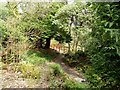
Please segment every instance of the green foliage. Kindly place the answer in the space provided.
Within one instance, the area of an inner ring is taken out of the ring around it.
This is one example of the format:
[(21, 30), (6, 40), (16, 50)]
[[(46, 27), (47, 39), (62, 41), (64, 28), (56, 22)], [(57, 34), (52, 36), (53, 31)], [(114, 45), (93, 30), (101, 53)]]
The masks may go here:
[(53, 72), (54, 75), (57, 76), (62, 74), (63, 72), (60, 65), (58, 64), (50, 64), (49, 67), (52, 68)]
[(65, 78), (63, 81), (62, 87), (65, 88), (69, 89), (72, 88), (89, 88), (89, 85), (85, 83), (81, 83), (68, 78)]
[[(93, 22), (91, 35), (90, 35), (92, 38), (90, 42), (87, 47), (87, 48), (91, 63), (91, 68), (94, 70), (89, 70), (88, 68), (88, 72), (91, 72), (87, 75), (89, 75), (88, 79), (90, 79), (90, 81), (93, 87), (95, 86), (98, 87), (106, 87), (119, 88), (120, 84), (119, 79), (120, 81), (119, 75), (118, 77), (119, 73), (120, 67), (119, 68), (120, 58), (119, 52), (120, 38), (118, 37), (119, 33), (119, 27), (120, 25), (118, 23), (120, 20), (118, 17), (119, 13), (120, 15), (120, 10), (118, 10), (119, 6), (119, 4), (114, 2), (112, 4), (112, 2), (110, 3), (93, 3), (92, 6), (93, 9), (95, 14), (94, 13), (94, 17)], [(93, 74), (93, 77), (89, 76), (92, 74)], [(96, 78), (99, 77), (99, 80)], [(94, 78), (96, 79), (93, 79)]]
[(0, 34), (1, 42), (2, 53), (1, 58), (2, 56), (1, 60), (6, 63), (17, 62), (18, 62), (22, 59), (20, 58), (19, 58), (21, 54), (23, 54), (26, 49), (28, 46), (27, 40), (28, 38), (22, 33), (22, 29), (20, 29), (19, 24), (20, 20), (18, 16), (19, 16), (19, 15), (16, 10), (17, 10), (15, 6), (16, 6), (17, 3), (8, 3), (6, 4), (7, 3), (3, 4), (4, 7), (0, 9), (3, 9), (1, 13), (0, 14), (4, 14), (4, 17), (0, 17), (0, 30), (1, 36)]
[[(47, 51), (41, 50), (40, 52), (32, 51), (27, 51), (31, 48), (41, 48), (45, 47), (49, 48), (50, 44), (50, 40), (53, 38), (61, 43), (68, 43), (70, 53), (67, 55), (67, 59), (70, 64), (75, 66), (79, 65), (84, 72), (87, 78), (90, 83), (91, 87), (96, 87), (100, 88), (103, 87), (116, 88), (120, 88), (120, 77), (119, 79), (120, 71), (120, 36), (120, 23), (119, 25), (120, 20), (119, 15), (120, 17), (120, 7), (119, 3), (113, 2), (100, 3), (96, 2), (88, 3), (75, 3), (66, 5), (63, 3), (40, 3), (20, 2), (22, 3), (14, 2), (10, 2), (6, 4), (0, 3), (0, 36), (1, 40), (0, 46), (3, 46), (0, 49), (0, 54), (2, 62), (8, 62), (6, 63), (25, 61), (30, 63), (26, 64), (20, 64), (19, 69), (23, 73), (23, 77), (31, 78), (39, 78), (39, 72), (37, 67), (33, 68), (35, 66), (31, 64), (39, 64), (48, 61), (52, 60), (52, 59), (57, 53), (51, 54), (51, 51)], [(67, 78), (64, 82), (63, 87), (69, 88), (82, 87), (77, 83), (70, 81)], [(53, 69), (54, 76), (61, 74), (61, 67), (57, 64), (49, 66)], [(22, 10), (22, 14), (18, 10), (18, 5), (20, 5)], [(7, 67), (3, 65), (3, 67)], [(55, 82), (55, 84), (57, 83), (59, 82)]]
[(8, 11), (8, 8), (6, 8), (6, 3), (4, 2), (0, 2), (0, 19), (5, 20), (7, 19), (5, 18), (9, 15)]
[[(67, 33), (69, 34), (64, 36), (69, 36), (65, 38), (67, 43), (69, 43), (69, 51), (74, 52), (76, 52), (80, 47), (81, 51), (83, 47), (84, 48), (88, 38), (90, 37), (86, 36), (89, 34), (90, 30), (89, 26), (91, 26), (92, 16), (90, 12), (91, 11), (87, 9), (89, 8), (85, 6), (85, 4), (78, 2), (80, 3), (73, 3), (69, 5), (70, 4), (65, 5), (57, 11), (57, 14), (56, 12), (54, 23), (58, 25), (58, 26), (62, 28), (67, 32), (69, 32)], [(60, 38), (62, 36), (61, 34)], [(87, 10), (89, 11), (86, 11)]]
[(63, 84), (63, 88), (68, 88), (66, 89), (75, 88), (89, 88), (89, 86), (87, 86), (87, 84), (77, 82), (69, 80), (66, 80)]
[(89, 64), (89, 61), (87, 57), (87, 53), (79, 50), (75, 53), (70, 53), (65, 55), (65, 60), (64, 61), (70, 65), (71, 67), (75, 67), (78, 68), (76, 67), (84, 68), (84, 64), (85, 65)]
[(101, 87), (106, 83), (101, 80), (102, 78), (98, 76), (99, 75), (94, 72), (95, 71), (94, 68), (90, 67), (92, 66), (87, 66), (85, 69), (85, 75), (89, 82), (90, 82), (90, 86), (94, 88), (100, 88)]
[(40, 52), (36, 52), (31, 50), (29, 51), (28, 51), (26, 56), (25, 61), (35, 64), (38, 64), (43, 63), (50, 59), (51, 58), (46, 59), (46, 57), (41, 55), (44, 55)]
[[(80, 65), (81, 69), (88, 75), (87, 77), (92, 87), (108, 87), (119, 88), (120, 84), (119, 80), (120, 80), (119, 75), (118, 77), (120, 68), (119, 66), (120, 60), (120, 56), (119, 51), (120, 51), (119, 47), (120, 43), (119, 32), (120, 30), (118, 22), (120, 22), (119, 13), (120, 15), (119, 4), (115, 2), (99, 3), (95, 2), (93, 3), (86, 5), (87, 7), (80, 5), (79, 7), (78, 4), (67, 5), (62, 8), (57, 12), (56, 17), (57, 18), (55, 22), (56, 23), (60, 26), (65, 28), (67, 31), (70, 27), (69, 24), (68, 24), (72, 16), (76, 16), (74, 20), (73, 19), (73, 23), (78, 23), (80, 24), (82, 20), (83, 21), (82, 25), (76, 25), (71, 29), (71, 33), (73, 41), (73, 45), (71, 42), (71, 44), (73, 48), (72, 50), (75, 50), (76, 54), (70, 53), (67, 56), (67, 60), (73, 67), (73, 63), (75, 64), (77, 61), (77, 65), (74, 66)], [(76, 52), (77, 50), (78, 49), (84, 52)], [(77, 10), (81, 11), (85, 11), (83, 12), (79, 13)], [(84, 61), (84, 59), (89, 59), (89, 61)], [(87, 55), (87, 58), (80, 58), (85, 56), (86, 57)], [(65, 18), (61, 18), (62, 15)], [(90, 69), (87, 68), (90, 67)], [(88, 63), (83, 63), (86, 62)]]
[[(22, 19), (21, 25), (20, 25), (29, 38), (29, 40), (33, 46), (30, 47), (35, 48), (36, 48), (35, 46), (37, 45), (37, 48), (46, 48), (46, 45), (52, 38), (60, 37), (58, 35), (58, 34), (62, 36), (61, 38), (62, 40), (63, 41), (67, 40), (62, 38), (62, 37), (66, 37), (69, 35), (65, 36), (63, 34), (67, 35), (65, 34), (68, 33), (63, 30), (60, 30), (63, 28), (60, 28), (57, 24), (53, 23), (55, 15), (55, 14), (59, 8), (63, 6), (65, 4), (61, 2), (59, 3), (55, 3), (55, 2), (53, 3), (28, 3), (28, 5), (27, 7), (23, 7), (23, 12), (26, 11), (25, 14), (23, 14), (24, 17)], [(29, 12), (29, 11), (28, 9), (27, 11), (25, 10), (29, 8), (31, 8), (31, 10), (30, 11), (33, 10), (34, 12)], [(47, 47), (48, 48), (49, 48), (49, 44)], [(34, 7), (31, 5), (35, 5)], [(48, 42), (47, 40), (48, 38), (49, 40)], [(40, 45), (40, 46), (38, 45), (39, 43)], [(27, 3), (25, 3), (26, 4), (27, 6)], [(57, 40), (60, 41), (61, 41), (61, 40)]]
[(48, 87), (53, 88), (59, 88), (57, 87), (61, 88), (65, 88), (67, 89), (74, 88), (89, 88), (89, 85), (86, 83), (81, 83), (76, 81), (72, 79), (63, 71), (62, 70), (59, 64), (49, 64), (49, 67), (52, 68), (52, 72), (51, 72), (49, 77), (50, 81), (50, 86)]
[(39, 50), (41, 51), (29, 50), (21, 56), (22, 60), (33, 64), (39, 64), (37, 65), (44, 63), (48, 61), (50, 61), (55, 57), (56, 53), (55, 53), (51, 51), (50, 50), (51, 54), (47, 53), (48, 51), (43, 49)]

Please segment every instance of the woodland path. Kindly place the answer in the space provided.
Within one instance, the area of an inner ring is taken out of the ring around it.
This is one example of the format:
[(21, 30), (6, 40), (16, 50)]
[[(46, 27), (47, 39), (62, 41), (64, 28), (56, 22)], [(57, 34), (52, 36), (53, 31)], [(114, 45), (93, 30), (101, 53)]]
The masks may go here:
[(82, 82), (86, 81), (82, 74), (83, 73), (79, 73), (73, 68), (72, 68), (64, 63), (63, 61), (64, 55), (60, 54), (55, 58), (54, 57), (53, 62), (49, 63), (50, 64), (55, 63), (60, 64), (63, 70), (66, 74), (68, 74), (69, 77), (77, 81)]
[[(28, 87), (33, 88), (39, 87), (43, 88), (48, 87), (48, 83), (49, 83), (47, 80), (46, 76), (48, 71), (47, 72), (48, 68), (48, 67), (43, 64), (44, 65), (40, 67), (43, 67), (40, 69), (44, 72), (40, 72), (44, 74), (42, 76), (41, 74), (41, 79), (38, 81), (37, 81), (30, 79), (31, 80), (19, 77), (20, 74), (18, 73), (13, 72), (10, 70), (6, 71), (8, 70), (0, 70), (0, 75), (2, 75), (0, 78), (1, 82), (2, 81), (1, 85), (3, 86), (1, 87), (8, 88), (30, 88)], [(52, 62), (47, 62), (47, 64), (51, 64), (56, 63), (60, 65), (61, 65), (61, 66), (63, 70), (70, 78), (80, 82), (84, 82), (85, 80), (83, 76), (82, 77), (82, 73), (78, 73), (74, 68), (72, 68), (64, 63), (63, 61), (64, 55), (60, 54), (58, 54), (53, 60)]]

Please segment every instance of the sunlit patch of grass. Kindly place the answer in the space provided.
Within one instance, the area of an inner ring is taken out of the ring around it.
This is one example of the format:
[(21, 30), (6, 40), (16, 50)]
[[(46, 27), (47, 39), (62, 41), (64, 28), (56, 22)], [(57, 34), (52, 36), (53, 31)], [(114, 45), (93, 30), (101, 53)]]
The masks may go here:
[(51, 61), (54, 57), (56, 55), (53, 55), (53, 56), (46, 52), (46, 50), (37, 51), (31, 50), (30, 50), (26, 52), (27, 53), (22, 55), (23, 61), (24, 61), (34, 64), (40, 64), (44, 63), (48, 61)]

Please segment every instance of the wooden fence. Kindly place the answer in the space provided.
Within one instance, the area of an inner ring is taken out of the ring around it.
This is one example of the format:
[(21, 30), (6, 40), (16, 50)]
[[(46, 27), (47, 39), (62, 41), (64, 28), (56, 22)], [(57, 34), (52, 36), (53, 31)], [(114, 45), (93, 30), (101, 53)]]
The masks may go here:
[(61, 44), (53, 44), (49, 47), (61, 53), (65, 53), (64, 54), (68, 52), (68, 47)]

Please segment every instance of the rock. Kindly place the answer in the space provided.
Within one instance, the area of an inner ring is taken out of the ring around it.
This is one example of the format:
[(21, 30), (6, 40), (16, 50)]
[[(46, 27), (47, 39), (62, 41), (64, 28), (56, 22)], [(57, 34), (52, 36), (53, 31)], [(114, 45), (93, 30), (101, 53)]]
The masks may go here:
[(82, 78), (81, 78), (77, 77), (79, 78), (74, 78), (75, 80), (81, 82), (85, 82), (86, 80)]
[(20, 70), (18, 73), (17, 71), (17, 74), (21, 74)]

